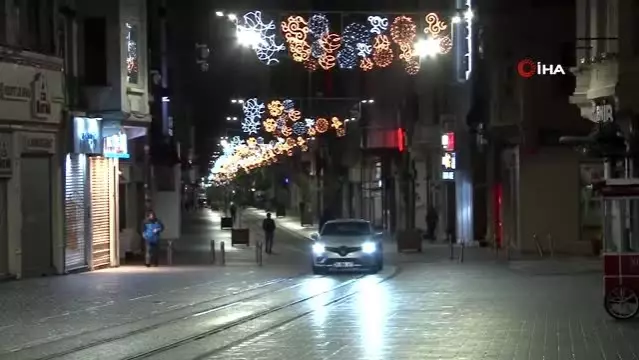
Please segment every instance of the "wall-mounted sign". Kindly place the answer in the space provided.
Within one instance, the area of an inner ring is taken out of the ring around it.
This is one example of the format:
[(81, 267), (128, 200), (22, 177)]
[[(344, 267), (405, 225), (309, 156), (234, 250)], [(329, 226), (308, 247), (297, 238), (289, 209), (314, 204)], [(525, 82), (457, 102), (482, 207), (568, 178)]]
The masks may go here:
[(593, 121), (598, 122), (612, 122), (615, 120), (614, 107), (612, 103), (604, 100), (605, 101), (594, 102), (592, 107), (593, 111)]
[(456, 168), (456, 161), (454, 152), (445, 152), (442, 157), (442, 180), (454, 180), (454, 171)]
[(32, 101), (33, 113), (34, 117), (42, 119), (47, 119), (51, 116), (52, 112), (52, 106), (48, 84), (46, 77), (43, 73), (37, 73), (34, 79), (33, 86), (34, 92)]
[(445, 151), (450, 152), (455, 151), (455, 136), (454, 132), (448, 132), (442, 135), (442, 146), (444, 150)]
[(7, 178), (12, 176), (12, 153), (11, 149), (12, 141), (12, 133), (0, 133), (0, 178)]
[(83, 154), (91, 154), (95, 155), (102, 154), (103, 148), (103, 141), (101, 127), (101, 118), (74, 117), (74, 153)]
[(103, 156), (110, 158), (129, 158), (130, 156), (128, 152), (128, 137), (125, 130), (120, 121), (114, 120), (103, 120), (102, 123), (103, 149)]
[(22, 153), (43, 153), (52, 154), (56, 152), (56, 135), (52, 133), (24, 133), (21, 135), (22, 139)]

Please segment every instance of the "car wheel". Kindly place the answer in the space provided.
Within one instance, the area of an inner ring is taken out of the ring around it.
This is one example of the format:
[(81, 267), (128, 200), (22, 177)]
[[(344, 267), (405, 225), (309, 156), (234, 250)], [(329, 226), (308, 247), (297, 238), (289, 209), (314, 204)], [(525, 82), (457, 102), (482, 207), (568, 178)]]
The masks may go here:
[(312, 270), (313, 274), (318, 275), (322, 275), (326, 274), (326, 270), (324, 268), (315, 266), (312, 266)]

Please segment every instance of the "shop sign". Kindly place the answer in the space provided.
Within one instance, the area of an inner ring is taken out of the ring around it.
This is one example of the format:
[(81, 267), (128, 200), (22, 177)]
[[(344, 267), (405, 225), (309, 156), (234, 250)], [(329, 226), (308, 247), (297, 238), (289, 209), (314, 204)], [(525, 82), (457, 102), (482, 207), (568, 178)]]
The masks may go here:
[(456, 161), (454, 152), (445, 152), (442, 157), (442, 180), (454, 180), (454, 172), (456, 168)]
[(0, 98), (4, 100), (13, 101), (30, 101), (32, 97), (32, 93), (30, 88), (26, 87), (8, 84), (0, 82)]
[(598, 122), (613, 122), (615, 117), (614, 114), (614, 109), (612, 104), (606, 103), (596, 104), (596, 102), (593, 106), (593, 121)]
[(444, 151), (451, 152), (455, 150), (455, 136), (454, 132), (447, 132), (442, 135), (442, 146), (444, 150)]
[(46, 76), (42, 73), (37, 73), (34, 80), (33, 84), (34, 92), (32, 102), (32, 109), (34, 117), (42, 119), (47, 119), (51, 116), (52, 112), (52, 107), (48, 85)]
[(12, 177), (12, 162), (11, 155), (12, 133), (0, 133), (0, 177), (3, 178)]
[(73, 122), (74, 124), (74, 153), (81, 154), (102, 154), (103, 148), (103, 139), (101, 125), (101, 118), (75, 117)]
[(22, 153), (45, 153), (52, 154), (56, 152), (56, 143), (55, 134), (45, 133), (24, 133), (22, 136)]
[(102, 127), (103, 145), (103, 155), (108, 158), (129, 158), (130, 156), (128, 152), (128, 138), (124, 128), (121, 125), (120, 121), (103, 121)]

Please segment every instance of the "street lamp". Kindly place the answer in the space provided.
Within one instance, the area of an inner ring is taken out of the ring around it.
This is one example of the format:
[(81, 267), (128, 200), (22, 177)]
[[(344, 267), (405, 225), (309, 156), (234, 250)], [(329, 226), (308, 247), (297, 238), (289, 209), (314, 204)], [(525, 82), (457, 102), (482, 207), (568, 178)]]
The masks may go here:
[(223, 17), (225, 15), (223, 11), (216, 11), (215, 13), (217, 17)]
[(434, 57), (441, 53), (440, 40), (433, 38), (429, 38), (423, 39), (418, 40), (415, 44), (415, 54), (421, 58)]
[(244, 102), (244, 100), (242, 99), (231, 99), (231, 103), (236, 104), (243, 104)]
[(239, 119), (236, 117), (230, 117), (230, 116), (225, 119), (228, 121), (236, 121)]
[(237, 16), (235, 14), (231, 13), (227, 15), (228, 19), (231, 21), (235, 21), (237, 20)]
[(372, 104), (374, 103), (374, 99), (364, 99), (366, 100), (361, 100), (361, 103), (364, 104)]

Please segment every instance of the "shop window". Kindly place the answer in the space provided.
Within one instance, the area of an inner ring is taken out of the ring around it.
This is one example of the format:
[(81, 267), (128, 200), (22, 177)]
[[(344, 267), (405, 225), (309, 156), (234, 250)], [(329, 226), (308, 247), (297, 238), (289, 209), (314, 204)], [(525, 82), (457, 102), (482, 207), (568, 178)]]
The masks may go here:
[(102, 86), (107, 85), (107, 46), (106, 19), (102, 17), (85, 18), (84, 25), (84, 47), (85, 85)]
[(127, 75), (128, 83), (131, 84), (138, 85), (140, 80), (139, 65), (139, 53), (138, 49), (139, 43), (139, 29), (138, 25), (133, 23), (128, 22), (125, 23), (126, 31), (126, 47), (127, 45), (126, 54), (127, 54), (126, 59)]

